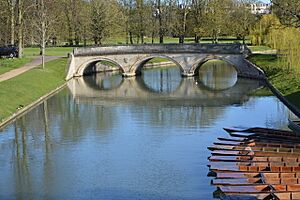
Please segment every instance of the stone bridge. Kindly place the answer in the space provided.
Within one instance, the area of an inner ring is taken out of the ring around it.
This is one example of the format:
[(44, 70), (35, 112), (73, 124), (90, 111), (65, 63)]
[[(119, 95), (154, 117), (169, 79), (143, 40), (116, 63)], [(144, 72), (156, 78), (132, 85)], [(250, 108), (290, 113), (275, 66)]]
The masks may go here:
[(88, 68), (95, 65), (98, 61), (108, 61), (115, 64), (122, 72), (123, 76), (127, 77), (139, 75), (145, 63), (154, 58), (165, 58), (171, 61), (180, 68), (182, 76), (188, 77), (197, 75), (199, 68), (206, 62), (210, 60), (223, 60), (233, 65), (237, 72), (238, 76), (243, 77), (263, 79), (265, 78), (264, 72), (248, 61), (246, 57), (252, 53), (245, 45), (235, 44), (155, 44), (153, 45), (107, 46), (102, 47), (80, 48), (76, 48), (70, 56), (68, 73), (66, 79), (68, 80), (75, 77), (83, 76)]

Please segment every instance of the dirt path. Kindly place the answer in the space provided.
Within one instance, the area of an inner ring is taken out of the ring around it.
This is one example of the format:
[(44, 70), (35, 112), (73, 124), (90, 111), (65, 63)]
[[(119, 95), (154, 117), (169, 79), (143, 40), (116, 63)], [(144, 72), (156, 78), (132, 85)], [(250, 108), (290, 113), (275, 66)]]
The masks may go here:
[[(38, 66), (41, 65), (41, 57), (37, 57), (32, 61), (31, 62), (26, 64), (23, 66), (16, 69), (14, 69), (5, 73), (0, 75), (0, 82), (10, 79), (21, 74)], [(62, 57), (56, 56), (46, 56), (45, 58), (45, 62), (48, 62), (57, 59)]]

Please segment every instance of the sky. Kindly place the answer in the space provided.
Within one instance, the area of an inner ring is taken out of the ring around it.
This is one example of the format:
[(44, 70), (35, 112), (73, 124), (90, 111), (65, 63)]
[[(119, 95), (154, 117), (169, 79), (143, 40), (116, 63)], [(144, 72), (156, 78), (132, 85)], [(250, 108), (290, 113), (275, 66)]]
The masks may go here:
[(260, 0), (265, 3), (270, 3), (270, 0)]

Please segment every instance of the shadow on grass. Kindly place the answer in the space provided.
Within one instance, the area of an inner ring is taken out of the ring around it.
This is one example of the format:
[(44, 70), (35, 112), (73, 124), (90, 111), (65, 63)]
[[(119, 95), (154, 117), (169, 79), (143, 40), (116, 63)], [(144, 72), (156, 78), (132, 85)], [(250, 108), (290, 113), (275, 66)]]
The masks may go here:
[(287, 99), (299, 109), (300, 109), (300, 91), (293, 93), (286, 96)]

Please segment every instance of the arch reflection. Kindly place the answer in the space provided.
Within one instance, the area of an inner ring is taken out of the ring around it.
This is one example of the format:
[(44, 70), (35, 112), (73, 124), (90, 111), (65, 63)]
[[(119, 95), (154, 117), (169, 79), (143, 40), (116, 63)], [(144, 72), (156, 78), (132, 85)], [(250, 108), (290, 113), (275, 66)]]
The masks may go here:
[(174, 66), (170, 67), (164, 67), (157, 69), (151, 69), (153, 68), (143, 70), (142, 76), (136, 78), (137, 82), (143, 87), (150, 92), (157, 93), (170, 93), (174, 92), (179, 88), (182, 81), (180, 70), (177, 66)]
[(123, 79), (121, 74), (117, 71), (112, 71), (114, 72), (96, 73), (89, 76), (83, 76), (84, 81), (88, 86), (98, 90), (109, 90), (117, 88), (122, 84)]
[(238, 79), (237, 72), (234, 66), (224, 61), (218, 60), (210, 60), (205, 63), (200, 67), (198, 72), (197, 81), (203, 85), (205, 87), (212, 90), (226, 90), (232, 87), (237, 83)]
[(239, 78), (233, 87), (225, 90), (216, 90), (209, 88), (202, 84), (198, 84), (196, 78), (187, 78), (181, 79), (179, 86), (171, 92), (167, 93), (154, 93), (152, 88), (146, 87), (139, 77), (125, 78), (119, 86), (108, 90), (103, 90), (98, 87), (95, 79), (90, 79), (88, 83), (85, 78), (80, 78), (74, 79), (68, 82), (68, 87), (75, 99), (80, 102), (86, 101), (95, 103), (99, 102), (108, 104), (112, 103), (116, 103), (119, 101), (130, 103), (152, 103), (169, 105), (172, 104), (184, 105), (213, 106), (240, 104), (248, 100), (248, 94), (256, 90), (264, 84), (257, 80), (243, 79)]

